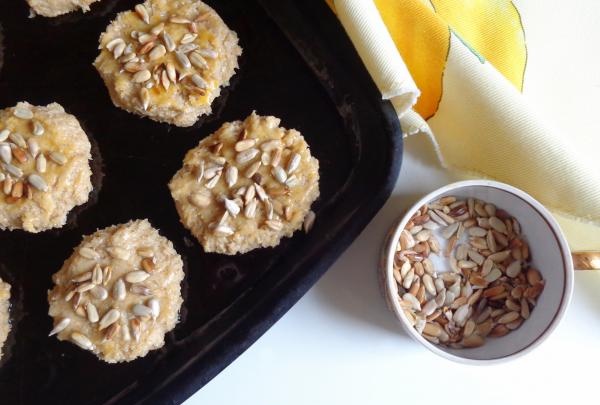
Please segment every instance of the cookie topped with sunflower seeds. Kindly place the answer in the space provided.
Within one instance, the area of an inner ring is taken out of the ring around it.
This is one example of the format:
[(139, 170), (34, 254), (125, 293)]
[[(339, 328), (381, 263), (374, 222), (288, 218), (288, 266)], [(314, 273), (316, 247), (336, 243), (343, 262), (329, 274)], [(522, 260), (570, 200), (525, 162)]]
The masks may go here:
[(2, 352), (3, 346), (7, 338), (10, 328), (9, 313), (10, 285), (0, 279), (0, 360), (3, 354)]
[(25, 102), (21, 102), (14, 106), (0, 111), (0, 229), (21, 229), (34, 233), (63, 226), (71, 209), (86, 202), (92, 189), (90, 164), (91, 154), (91, 146), (88, 138), (75, 117), (65, 112), (62, 106), (56, 103), (45, 106), (34, 106)]
[(198, 0), (149, 0), (130, 11), (120, 13), (100, 37), (100, 53), (94, 64), (106, 84), (114, 104), (130, 112), (158, 121), (184, 127), (193, 125), (201, 115), (210, 114), (212, 101), (219, 96), (222, 87), (227, 85), (238, 66), (238, 57), (242, 53), (236, 33), (229, 29), (213, 8)]
[(28, 3), (33, 13), (46, 17), (54, 17), (69, 13), (74, 11), (80, 9), (84, 12), (90, 11), (90, 5), (101, 0), (27, 0)]
[(165, 334), (176, 326), (182, 301), (180, 284), (184, 277), (182, 260), (169, 240), (165, 238), (146, 220), (138, 220), (100, 230), (86, 237), (58, 272), (53, 275), (54, 287), (48, 294), (50, 316), (54, 318), (54, 326), (49, 336), (56, 335), (59, 340), (68, 340), (82, 348), (91, 351), (104, 361), (111, 363), (133, 360), (163, 346)]
[(182, 223), (199, 240), (205, 251), (229, 254), (244, 253), (259, 247), (269, 247), (278, 245), (282, 237), (289, 237), (301, 227), (306, 217), (308, 226), (315, 219), (310, 207), (319, 195), (319, 163), (311, 154), (305, 139), (298, 131), (279, 127), (280, 119), (270, 116), (259, 116), (253, 113), (244, 120), (226, 123), (214, 133), (203, 140), (185, 155), (182, 169), (177, 172), (169, 184), (170, 190)]

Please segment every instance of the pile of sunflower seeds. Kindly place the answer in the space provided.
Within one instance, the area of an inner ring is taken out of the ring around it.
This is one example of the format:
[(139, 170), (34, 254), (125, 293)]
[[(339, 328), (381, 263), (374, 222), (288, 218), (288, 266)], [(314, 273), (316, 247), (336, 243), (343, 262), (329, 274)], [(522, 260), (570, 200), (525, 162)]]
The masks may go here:
[[(528, 319), (545, 284), (539, 271), (531, 267), (529, 247), (522, 234), (519, 222), (505, 211), (483, 201), (445, 196), (420, 208), (413, 216), (401, 233), (395, 254), (393, 274), (398, 286), (400, 304), (409, 323), (427, 340), (454, 348), (467, 348), (483, 346), (486, 337), (501, 337), (520, 327), (524, 320)], [(435, 269), (432, 259), (436, 255), (447, 259), (449, 269)], [(446, 240), (444, 249), (440, 240)]]

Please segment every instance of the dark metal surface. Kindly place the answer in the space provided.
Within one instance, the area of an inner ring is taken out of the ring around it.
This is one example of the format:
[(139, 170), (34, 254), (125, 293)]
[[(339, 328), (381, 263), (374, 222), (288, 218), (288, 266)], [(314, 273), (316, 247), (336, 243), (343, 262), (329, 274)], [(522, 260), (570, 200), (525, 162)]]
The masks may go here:
[[(388, 197), (399, 172), (402, 148), (400, 129), (392, 106), (381, 98), (337, 20), (322, 0), (301, 2), (270, 0), (207, 1), (238, 34), (244, 51), (238, 72), (216, 103), (213, 114), (192, 127), (183, 129), (136, 117), (112, 106), (106, 90), (91, 64), (97, 53), (97, 38), (117, 12), (133, 8), (135, 1), (102, 0), (87, 14), (76, 13), (53, 19), (29, 18), (25, 0), (2, 0), (0, 20), (5, 41), (5, 61), (0, 74), (0, 109), (25, 99), (35, 105), (57, 102), (78, 117), (93, 143), (94, 191), (90, 202), (72, 212), (66, 227), (38, 234), (0, 231), (0, 276), (13, 285), (12, 311), (13, 327), (0, 368), (0, 397), (3, 405), (48, 403), (61, 404), (179, 404), (214, 377), (277, 321), (317, 280), (366, 225)], [(274, 249), (262, 249), (237, 257), (204, 253), (192, 236), (181, 226), (166, 185), (180, 165), (186, 151), (225, 122), (245, 118), (250, 112), (281, 117), (283, 127), (300, 129), (320, 162), (321, 196), (314, 206), (318, 219), (310, 234), (297, 233)], [(134, 218), (148, 218), (174, 245), (185, 261), (184, 303), (179, 325), (167, 335), (165, 347), (128, 364), (109, 365), (71, 344), (46, 337), (53, 323), (47, 315), (46, 291), (51, 287), (51, 277), (87, 233)]]

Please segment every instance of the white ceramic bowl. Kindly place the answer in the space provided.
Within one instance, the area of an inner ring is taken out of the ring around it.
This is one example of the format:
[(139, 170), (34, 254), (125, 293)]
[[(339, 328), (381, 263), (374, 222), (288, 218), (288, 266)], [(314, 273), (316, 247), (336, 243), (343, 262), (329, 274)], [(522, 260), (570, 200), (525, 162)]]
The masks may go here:
[[(484, 364), (508, 360), (529, 352), (546, 339), (558, 324), (563, 316), (570, 301), (573, 287), (573, 264), (569, 248), (564, 236), (557, 223), (548, 211), (532, 197), (520, 190), (506, 184), (484, 180), (471, 180), (454, 183), (433, 191), (414, 204), (392, 228), (385, 243), (380, 270), (380, 280), (388, 305), (409, 335), (433, 352), (445, 358), (463, 363)], [(533, 267), (538, 268), (546, 282), (544, 290), (530, 316), (520, 327), (503, 337), (487, 339), (485, 344), (479, 348), (454, 349), (431, 343), (420, 335), (408, 322), (399, 304), (398, 289), (393, 274), (393, 261), (400, 234), (409, 220), (420, 207), (443, 196), (471, 197), (492, 203), (506, 211), (520, 222), (522, 231), (530, 247)]]

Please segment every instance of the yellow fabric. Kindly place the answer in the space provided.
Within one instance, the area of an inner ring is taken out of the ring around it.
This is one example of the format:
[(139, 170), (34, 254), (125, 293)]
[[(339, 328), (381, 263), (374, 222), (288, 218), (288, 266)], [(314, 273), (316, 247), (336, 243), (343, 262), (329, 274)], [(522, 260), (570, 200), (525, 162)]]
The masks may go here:
[[(331, 4), (385, 98), (390, 98), (397, 108), (405, 134), (423, 132), (431, 138), (442, 163), (467, 175), (489, 177), (512, 184), (527, 191), (551, 209), (558, 218), (574, 249), (600, 249), (600, 167), (592, 151), (600, 151), (600, 137), (582, 133), (587, 129), (576, 115), (562, 131), (557, 131), (550, 120), (541, 118), (527, 98), (521, 95), (521, 90), (527, 92), (528, 65), (532, 63), (542, 75), (548, 70), (565, 66), (570, 69), (569, 58), (552, 59), (557, 51), (536, 30), (534, 37), (535, 48), (527, 49), (527, 21), (535, 20), (536, 12), (529, 4), (523, 15), (523, 4), (506, 0), (331, 0)], [(550, 79), (545, 92), (532, 95), (543, 102), (553, 96), (558, 107), (564, 102), (561, 95), (553, 92), (555, 83)], [(589, 50), (594, 49), (594, 35), (586, 32), (575, 37), (577, 41), (589, 41)], [(579, 23), (565, 20), (565, 24), (576, 24), (587, 21), (586, 31), (594, 31), (597, 25), (592, 20), (579, 19)], [(587, 13), (598, 8), (594, 0), (583, 0), (586, 4), (582, 9)], [(396, 100), (415, 99), (420, 96), (411, 110)], [(557, 0), (551, 0), (544, 5), (559, 9), (562, 3)], [(582, 92), (596, 91), (600, 84), (590, 83)], [(400, 55), (406, 66), (399, 70), (396, 59)], [(553, 29), (540, 22), (536, 29)], [(389, 36), (394, 41), (395, 49), (388, 47)], [(390, 86), (385, 83), (397, 83), (404, 86)], [(596, 59), (600, 71), (600, 58)]]

